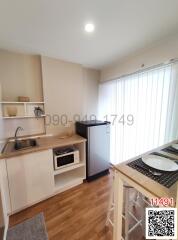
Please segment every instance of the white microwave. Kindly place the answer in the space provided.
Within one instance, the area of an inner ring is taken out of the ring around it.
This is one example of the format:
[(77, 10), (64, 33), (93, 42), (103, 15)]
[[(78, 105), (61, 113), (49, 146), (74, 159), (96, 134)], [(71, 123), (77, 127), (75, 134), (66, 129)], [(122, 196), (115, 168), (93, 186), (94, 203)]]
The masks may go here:
[(53, 154), (54, 152), (54, 170), (56, 170), (69, 166), (79, 163), (80, 159), (79, 158), (79, 150), (76, 148), (72, 146), (70, 147), (54, 149)]

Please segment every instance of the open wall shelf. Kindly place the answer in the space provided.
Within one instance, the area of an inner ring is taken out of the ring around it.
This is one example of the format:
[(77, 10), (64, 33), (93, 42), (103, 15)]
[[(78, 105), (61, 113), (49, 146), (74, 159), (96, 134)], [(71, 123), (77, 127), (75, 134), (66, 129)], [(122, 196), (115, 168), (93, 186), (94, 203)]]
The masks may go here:
[(85, 167), (81, 167), (83, 168), (74, 169), (70, 171), (66, 172), (56, 175), (55, 176), (55, 191), (57, 192), (61, 192), (66, 190), (79, 184), (83, 183), (84, 178), (85, 180), (85, 175), (84, 170), (85, 172)]
[(80, 142), (82, 143), (74, 144), (73, 144), (79, 151), (80, 162), (76, 164), (64, 167), (58, 170), (54, 170), (54, 178), (55, 188), (55, 192), (61, 192), (83, 183), (84, 179), (86, 179), (86, 143), (84, 142)]
[(0, 104), (28, 104), (26, 105), (31, 104), (44, 104), (44, 102), (14, 102), (2, 101), (4, 102), (0, 102)]
[[(36, 107), (40, 107), (44, 112), (44, 102), (14, 102), (2, 101), (4, 102), (0, 102), (1, 107), (0, 116), (4, 119), (12, 119), (29, 118), (40, 118), (45, 117), (45, 114), (42, 115), (38, 117), (35, 116), (34, 109)], [(15, 116), (9, 116), (8, 113), (8, 107), (16, 107), (17, 111), (17, 115)]]
[(15, 119), (28, 118), (42, 118), (46, 116), (47, 115), (41, 115), (40, 117), (32, 116), (21, 116), (7, 117), (1, 117), (4, 119)]

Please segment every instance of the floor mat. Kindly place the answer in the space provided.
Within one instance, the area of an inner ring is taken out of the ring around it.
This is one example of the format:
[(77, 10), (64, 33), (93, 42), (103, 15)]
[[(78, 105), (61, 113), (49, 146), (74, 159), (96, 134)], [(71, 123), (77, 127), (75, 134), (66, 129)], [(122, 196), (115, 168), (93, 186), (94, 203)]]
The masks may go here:
[(48, 236), (46, 230), (45, 222), (43, 213), (40, 213), (34, 217), (19, 224), (14, 226), (14, 227), (8, 229), (7, 236), (7, 240), (48, 240)]

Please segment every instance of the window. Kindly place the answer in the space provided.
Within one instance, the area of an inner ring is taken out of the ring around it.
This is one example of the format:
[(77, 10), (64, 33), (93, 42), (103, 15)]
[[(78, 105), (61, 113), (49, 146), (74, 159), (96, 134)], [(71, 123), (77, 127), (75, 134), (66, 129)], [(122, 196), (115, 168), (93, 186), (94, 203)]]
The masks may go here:
[(111, 162), (115, 164), (136, 156), (161, 145), (177, 138), (178, 132), (177, 124), (178, 126), (178, 64), (174, 63), (142, 72), (134, 74), (111, 81), (100, 84), (99, 91), (99, 117), (103, 120), (107, 120), (111, 122)]

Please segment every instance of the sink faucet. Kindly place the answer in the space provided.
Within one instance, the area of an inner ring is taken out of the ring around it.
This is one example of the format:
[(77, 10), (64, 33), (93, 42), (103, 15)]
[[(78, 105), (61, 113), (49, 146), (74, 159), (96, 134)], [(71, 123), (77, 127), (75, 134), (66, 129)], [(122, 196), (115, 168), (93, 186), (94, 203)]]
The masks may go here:
[(23, 131), (24, 129), (23, 128), (19, 126), (19, 128), (18, 126), (15, 132), (15, 136), (14, 137), (16, 141), (17, 139), (17, 135), (18, 131)]

